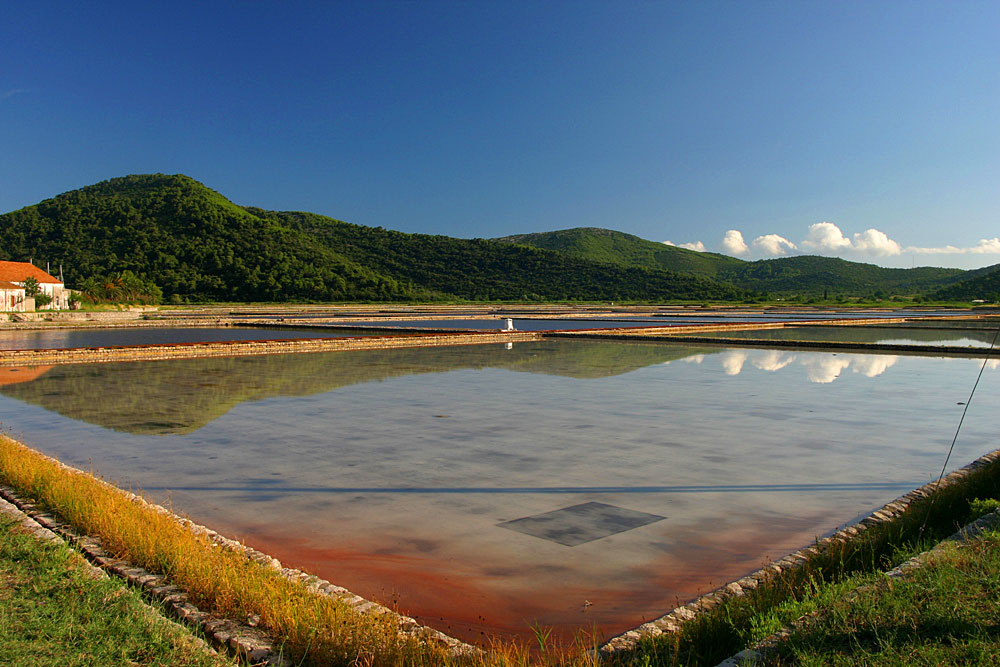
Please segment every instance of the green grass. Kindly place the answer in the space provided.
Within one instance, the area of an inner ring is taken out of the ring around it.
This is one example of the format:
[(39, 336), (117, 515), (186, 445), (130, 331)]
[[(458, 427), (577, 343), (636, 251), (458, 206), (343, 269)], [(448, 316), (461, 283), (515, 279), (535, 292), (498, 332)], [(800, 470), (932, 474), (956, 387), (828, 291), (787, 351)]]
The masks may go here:
[(184, 628), (166, 620), (144, 604), (139, 594), (119, 581), (94, 578), (79, 555), (66, 546), (43, 542), (28, 534), (10, 518), (0, 517), (0, 665), (48, 666), (183, 665), (217, 667), (236, 664), (225, 658), (207, 653)]
[(961, 547), (952, 542), (936, 553), (921, 567), (902, 580), (881, 579), (849, 599), (841, 598), (823, 606), (817, 621), (795, 632), (774, 656), (769, 657), (765, 664), (774, 665), (998, 665), (1000, 659), (1000, 532), (987, 532)]

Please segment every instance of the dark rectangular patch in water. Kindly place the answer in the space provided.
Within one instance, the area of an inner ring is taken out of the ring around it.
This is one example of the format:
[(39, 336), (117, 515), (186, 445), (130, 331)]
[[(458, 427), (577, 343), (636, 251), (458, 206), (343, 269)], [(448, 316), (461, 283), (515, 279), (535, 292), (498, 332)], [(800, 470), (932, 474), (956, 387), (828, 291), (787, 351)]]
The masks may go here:
[(575, 546), (636, 528), (662, 520), (663, 516), (636, 511), (598, 502), (588, 502), (557, 510), (504, 522), (497, 524), (499, 526), (568, 546)]

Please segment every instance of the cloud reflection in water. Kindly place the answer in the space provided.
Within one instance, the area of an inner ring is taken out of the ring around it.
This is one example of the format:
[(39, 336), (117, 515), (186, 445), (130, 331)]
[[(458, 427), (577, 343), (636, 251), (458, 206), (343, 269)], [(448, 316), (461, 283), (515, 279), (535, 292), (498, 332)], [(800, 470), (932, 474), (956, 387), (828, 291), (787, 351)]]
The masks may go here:
[[(844, 371), (850, 368), (854, 372), (870, 378), (878, 377), (899, 361), (899, 355), (836, 354), (820, 355), (813, 353), (802, 355), (786, 351), (774, 350), (751, 351), (743, 350), (728, 350), (719, 355), (719, 362), (725, 374), (733, 376), (740, 374), (748, 360), (755, 368), (769, 372), (776, 372), (789, 366), (795, 364), (805, 368), (808, 379), (813, 383), (828, 384), (839, 378)], [(1000, 366), (995, 360), (989, 367), (993, 368)]]

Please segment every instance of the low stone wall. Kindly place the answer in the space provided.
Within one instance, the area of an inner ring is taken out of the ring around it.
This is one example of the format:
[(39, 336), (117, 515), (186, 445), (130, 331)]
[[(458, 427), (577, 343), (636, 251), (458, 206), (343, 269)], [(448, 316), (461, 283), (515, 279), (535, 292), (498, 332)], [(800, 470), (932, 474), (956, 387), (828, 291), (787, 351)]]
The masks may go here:
[(30, 350), (0, 350), (0, 367), (32, 365), (160, 360), (166, 359), (243, 356), (274, 354), (415, 347), (464, 345), (534, 341), (543, 338), (539, 332), (504, 332), (476, 333), (465, 332), (445, 334), (416, 334), (404, 336), (379, 336), (348, 338), (322, 338), (188, 343), (181, 344)]
[(913, 318), (867, 318), (864, 319), (767, 322), (743, 322), (641, 327), (594, 329), (571, 331), (547, 332), (551, 335), (557, 334), (561, 337), (595, 337), (627, 339), (648, 336), (660, 336), (715, 332), (779, 329), (800, 326), (854, 326), (892, 324), (903, 323)]

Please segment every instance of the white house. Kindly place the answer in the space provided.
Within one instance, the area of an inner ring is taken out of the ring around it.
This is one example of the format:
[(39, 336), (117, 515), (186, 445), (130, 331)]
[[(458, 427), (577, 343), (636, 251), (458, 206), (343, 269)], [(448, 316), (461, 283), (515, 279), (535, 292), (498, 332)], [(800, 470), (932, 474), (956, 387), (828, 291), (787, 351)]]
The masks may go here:
[(14, 283), (6, 281), (0, 281), (0, 312), (23, 312), (25, 308), (25, 292), (24, 288)]
[[(38, 283), (41, 292), (49, 296), (53, 300), (46, 307), (50, 309), (69, 309), (69, 298), (71, 291), (66, 289), (62, 281), (30, 263), (7, 261), (0, 261), (0, 284), (12, 284), (14, 288), (6, 288), (0, 287), (0, 293), (8, 296), (1, 310), (8, 310), (11, 303), (10, 296), (18, 296), (8, 291), (20, 289), (20, 297), (22, 304), (25, 298), (24, 289), (24, 282), (29, 278), (34, 278)], [(24, 310), (23, 305), (17, 310)]]

